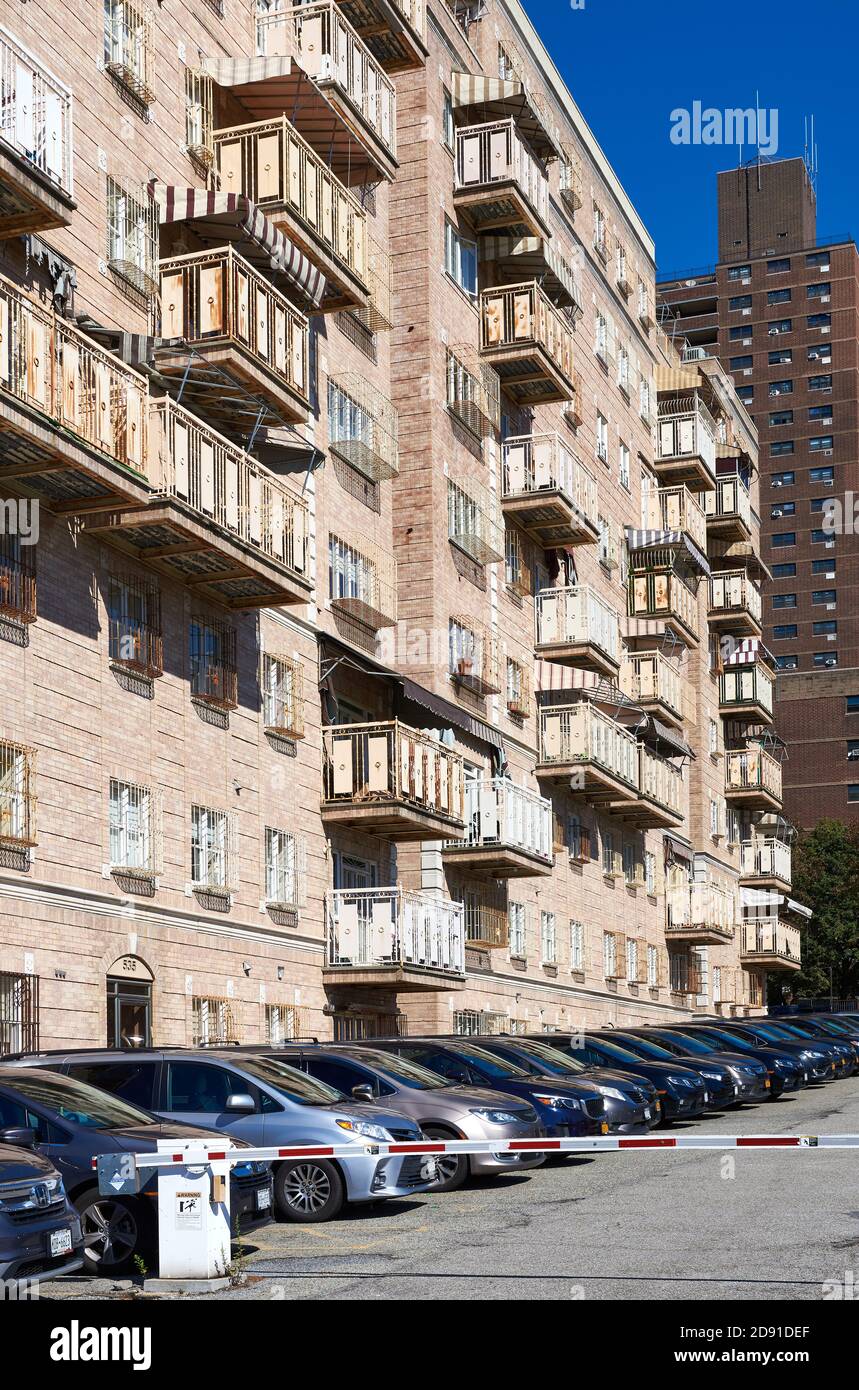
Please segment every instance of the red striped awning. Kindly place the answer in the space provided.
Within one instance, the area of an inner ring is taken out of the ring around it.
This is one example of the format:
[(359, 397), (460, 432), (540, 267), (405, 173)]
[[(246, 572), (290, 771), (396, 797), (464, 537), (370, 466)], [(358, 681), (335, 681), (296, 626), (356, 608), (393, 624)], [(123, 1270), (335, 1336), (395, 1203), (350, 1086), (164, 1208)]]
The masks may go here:
[(279, 274), (285, 277), (304, 307), (310, 310), (318, 309), (323, 299), (326, 285), (325, 276), (253, 202), (239, 194), (166, 184), (154, 181), (152, 186), (161, 224), (184, 222), (205, 245), (221, 246), (228, 242), (236, 243), (245, 259), (266, 275)]
[(760, 638), (754, 637), (748, 637), (735, 642), (729, 655), (725, 657), (724, 664), (728, 666), (751, 664), (762, 662), (775, 667), (775, 658)]

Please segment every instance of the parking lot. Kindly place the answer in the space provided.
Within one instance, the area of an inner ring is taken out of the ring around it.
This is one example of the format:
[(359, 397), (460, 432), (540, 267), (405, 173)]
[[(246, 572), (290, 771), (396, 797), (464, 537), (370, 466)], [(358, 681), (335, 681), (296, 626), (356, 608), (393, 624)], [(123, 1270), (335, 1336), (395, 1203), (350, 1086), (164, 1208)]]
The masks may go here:
[[(855, 1151), (684, 1152), (611, 1154), (552, 1162), (532, 1175), (496, 1179), (442, 1195), (422, 1195), (359, 1209), (323, 1226), (271, 1224), (258, 1230), (237, 1251), (246, 1283), (210, 1297), (262, 1299), (604, 1299), (822, 1299), (824, 1281), (841, 1280), (855, 1267), (859, 1245), (859, 1207)], [(772, 1103), (707, 1117), (674, 1133), (859, 1133), (859, 1077)], [(73, 1277), (43, 1286), (42, 1298), (129, 1296), (120, 1282)]]

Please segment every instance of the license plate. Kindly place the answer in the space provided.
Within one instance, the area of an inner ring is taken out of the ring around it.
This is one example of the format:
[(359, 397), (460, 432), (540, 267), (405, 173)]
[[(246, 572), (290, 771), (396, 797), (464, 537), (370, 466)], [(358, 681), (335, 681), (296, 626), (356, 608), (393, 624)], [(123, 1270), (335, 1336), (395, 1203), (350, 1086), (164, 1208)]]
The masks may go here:
[(652, 1112), (650, 1106), (646, 1106), (644, 1110), (644, 1118), (648, 1120), (652, 1117)]
[(807, 1082), (809, 1079), (809, 1075), (808, 1071), (803, 1072), (804, 1080)]
[(51, 1232), (49, 1238), (49, 1245), (50, 1255), (54, 1257), (72, 1252), (72, 1235), (70, 1229), (63, 1229)]
[(256, 1195), (256, 1207), (257, 1211), (269, 1209), (271, 1205), (271, 1194), (270, 1189), (266, 1188), (257, 1190)]
[(770, 1078), (766, 1078), (764, 1083), (765, 1085), (766, 1090), (767, 1089), (771, 1088), (771, 1082)]
[(704, 1096), (704, 1104), (709, 1103), (709, 1099), (710, 1099), (709, 1093), (705, 1091)]
[(739, 1096), (740, 1092), (740, 1086), (736, 1084), (734, 1086), (734, 1094)]

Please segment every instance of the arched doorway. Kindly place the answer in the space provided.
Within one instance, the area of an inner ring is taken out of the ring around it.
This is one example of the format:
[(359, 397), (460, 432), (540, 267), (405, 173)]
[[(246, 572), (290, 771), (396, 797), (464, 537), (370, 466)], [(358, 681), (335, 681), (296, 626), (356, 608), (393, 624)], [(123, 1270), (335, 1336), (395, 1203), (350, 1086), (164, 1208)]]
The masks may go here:
[(153, 973), (139, 957), (129, 955), (119, 958), (109, 969), (107, 975), (107, 1046), (112, 1047), (150, 1047), (152, 1040), (151, 1032)]

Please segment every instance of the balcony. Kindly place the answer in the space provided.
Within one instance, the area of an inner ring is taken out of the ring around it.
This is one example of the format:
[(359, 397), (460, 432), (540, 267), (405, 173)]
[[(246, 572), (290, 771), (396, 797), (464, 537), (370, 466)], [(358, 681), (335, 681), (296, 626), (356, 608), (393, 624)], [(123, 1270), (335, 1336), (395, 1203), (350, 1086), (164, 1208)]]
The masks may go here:
[(511, 119), (460, 128), (456, 132), (454, 206), (466, 215), (477, 232), (504, 231), (521, 236), (549, 237), (548, 213), (549, 197), (545, 168), (536, 158), (518, 131), (515, 120)]
[(677, 828), (682, 825), (684, 817), (682, 802), (683, 779), (681, 769), (643, 744), (638, 745), (639, 772), (638, 778), (639, 794), (638, 802), (631, 806), (625, 798), (615, 809), (638, 829), (657, 828)]
[(633, 734), (589, 703), (583, 701), (572, 705), (545, 707), (540, 711), (540, 743), (537, 775), (542, 778), (566, 782), (572, 791), (584, 793), (590, 802), (611, 804), (612, 811), (619, 809), (614, 803), (622, 803), (626, 811), (639, 799), (639, 747)]
[(285, 55), (295, 59), (362, 143), (375, 169), (375, 179), (392, 180), (397, 169), (396, 146), (396, 88), (383, 68), (355, 32), (334, 0), (313, 0), (308, 3), (276, 10), (257, 16), (258, 51), (264, 56)]
[(666, 565), (657, 566), (644, 572), (631, 571), (629, 579), (629, 617), (656, 620), (672, 632), (687, 646), (698, 645), (698, 596)]
[(328, 439), (330, 452), (374, 483), (395, 478), (399, 473), (398, 412), (391, 402), (363, 376), (356, 374), (346, 374), (329, 378), (328, 403)]
[(780, 811), (782, 806), (782, 769), (778, 761), (761, 747), (751, 746), (743, 750), (731, 750), (726, 753), (726, 773), (725, 796), (729, 804), (741, 806), (748, 810)]
[(654, 468), (660, 477), (672, 483), (690, 483), (697, 488), (713, 488), (715, 484), (716, 462), (716, 425), (704, 403), (694, 394), (684, 397), (660, 396), (658, 403), (658, 445)]
[(425, 67), (427, 57), (427, 20), (425, 0), (339, 0), (340, 7), (356, 33), (386, 72), (392, 73)]
[(326, 278), (326, 292), (322, 312), (365, 307), (369, 304), (367, 214), (358, 201), (284, 116), (279, 119), (217, 130), (213, 134), (214, 154), (222, 191), (242, 195), (258, 206), (307, 256)]
[(199, 414), (221, 427), (226, 435), (249, 434), (263, 410), (275, 424), (306, 422), (309, 406), (308, 320), (292, 304), (228, 245), (220, 249), (181, 256), (160, 262), (161, 339), (155, 357), (160, 374), (183, 380), (183, 399)]
[(707, 539), (707, 521), (705, 512), (694, 494), (686, 486), (680, 486), (658, 488), (647, 498), (647, 529), (684, 533), (702, 553), (706, 555)]
[(367, 986), (404, 992), (428, 992), (455, 988), (465, 979), (463, 905), (429, 894), (391, 887), (358, 890), (342, 889), (326, 893), (326, 961), (323, 978), (325, 985)]
[(669, 979), (669, 988), (672, 995), (697, 996), (701, 994), (704, 982), (699, 958), (688, 949), (668, 951)]
[(307, 503), (290, 492), (275, 475), (167, 396), (150, 404), (148, 430), (151, 499), (145, 508), (91, 512), (80, 523), (83, 532), (96, 536), (224, 606), (238, 609), (306, 603), (311, 590)]
[(464, 910), (466, 948), (485, 950), (507, 949), (510, 939), (508, 906), (504, 890), (486, 883), (477, 887), (451, 886), (451, 892), (458, 895)]
[(687, 689), (686, 683), (677, 666), (659, 651), (629, 652), (624, 659), (620, 674), (620, 688), (637, 705), (648, 712), (656, 715), (673, 725), (679, 725), (683, 723)]
[(792, 853), (790, 845), (772, 837), (745, 840), (741, 845), (740, 881), (743, 886), (788, 890), (791, 885)]
[(1, 239), (68, 226), (74, 209), (72, 169), (72, 92), (58, 79), (4, 27), (0, 26), (0, 235)]
[(714, 491), (708, 491), (705, 495), (706, 522), (708, 534), (729, 542), (750, 540), (752, 532), (752, 511), (750, 493), (739, 475), (717, 477)]
[(616, 679), (621, 661), (618, 613), (589, 586), (574, 588), (543, 589), (537, 594), (535, 605), (536, 635), (535, 652), (544, 660), (593, 672), (612, 680)]
[(468, 479), (467, 490), (448, 478), (448, 535), (452, 544), (479, 565), (501, 562), (505, 559), (504, 531), (496, 496), (475, 479)]
[(720, 714), (725, 718), (746, 720), (756, 723), (773, 724), (774, 682), (760, 660), (752, 663), (727, 666), (721, 675), (719, 700)]
[(779, 920), (775, 915), (766, 916), (743, 922), (740, 949), (740, 959), (742, 966), (770, 971), (799, 971), (802, 966), (801, 934), (799, 928)]
[(510, 437), (502, 445), (503, 481), (502, 507), (505, 513), (542, 546), (549, 548), (597, 543), (599, 538), (597, 488), (595, 478), (557, 433)]
[(479, 697), (500, 693), (502, 685), (499, 643), (495, 635), (469, 616), (452, 616), (449, 621), (449, 676), (454, 685)]
[(666, 892), (666, 941), (685, 944), (689, 946), (724, 945), (733, 941), (736, 933), (737, 908), (736, 895), (726, 887), (711, 881), (701, 881), (670, 887)]
[(710, 593), (708, 613), (708, 621), (711, 628), (727, 630), (738, 636), (760, 636), (762, 631), (762, 601), (760, 592), (743, 571), (727, 571), (713, 574), (710, 580)]
[(2, 739), (0, 743), (0, 849), (15, 852), (27, 852), (37, 844), (35, 778), (36, 753), (34, 749)]
[(467, 780), (465, 787), (466, 840), (447, 843), (444, 852), (445, 863), (469, 874), (497, 879), (540, 876), (551, 874), (553, 866), (551, 802), (505, 779), (497, 778), (489, 780)]
[(324, 759), (322, 817), (326, 826), (342, 827), (403, 841), (452, 838), (465, 832), (462, 757), (436, 740), (397, 721), (332, 727), (323, 730)]
[(561, 198), (570, 212), (574, 214), (583, 205), (583, 187), (581, 162), (577, 154), (570, 146), (561, 145), (561, 159), (559, 169), (559, 190)]
[(329, 532), (329, 597), (332, 610), (355, 620), (375, 632), (393, 626), (396, 621), (396, 563), (392, 556), (366, 537), (345, 539)]
[(15, 490), (40, 499), (59, 514), (80, 515), (95, 508), (126, 504), (140, 505), (148, 499), (146, 431), (148, 396), (147, 380), (55, 313), (21, 293), (10, 281), (0, 280), (0, 481), (13, 482)]
[(481, 331), (480, 348), (482, 358), (498, 372), (505, 390), (521, 406), (530, 406), (545, 403), (569, 401), (573, 396), (573, 335), (569, 320), (554, 306), (537, 283), (527, 283), (516, 286), (491, 288), (483, 291), (480, 298)]

